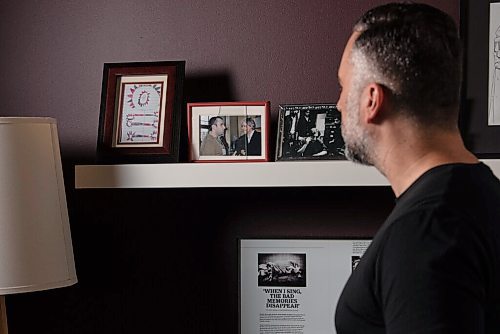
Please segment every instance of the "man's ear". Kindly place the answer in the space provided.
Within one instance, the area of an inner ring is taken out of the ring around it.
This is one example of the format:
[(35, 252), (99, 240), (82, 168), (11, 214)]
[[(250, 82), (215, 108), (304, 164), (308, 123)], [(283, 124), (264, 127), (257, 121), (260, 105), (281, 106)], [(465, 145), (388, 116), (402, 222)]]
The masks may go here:
[(374, 83), (369, 83), (365, 88), (363, 94), (362, 105), (364, 121), (367, 123), (378, 123), (380, 119), (382, 110), (385, 100), (385, 93), (384, 88), (380, 84)]

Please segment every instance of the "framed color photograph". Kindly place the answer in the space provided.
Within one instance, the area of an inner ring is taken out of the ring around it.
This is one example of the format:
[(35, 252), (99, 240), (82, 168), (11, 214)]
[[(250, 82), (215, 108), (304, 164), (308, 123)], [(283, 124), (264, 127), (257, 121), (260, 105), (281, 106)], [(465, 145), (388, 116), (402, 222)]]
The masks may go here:
[(101, 161), (110, 162), (177, 162), (178, 158), (181, 111), (185, 61), (166, 61), (160, 62), (126, 63), (104, 63), (98, 143), (98, 156)]
[(462, 94), (462, 102), (460, 118), (460, 127), (467, 147), (480, 158), (500, 158), (500, 1), (461, 0), (460, 5), (460, 33), (465, 47), (464, 54), (464, 68)]
[(261, 102), (229, 102), (207, 103), (188, 103), (188, 125), (190, 160), (194, 162), (221, 162), (225, 161), (236, 162), (259, 162), (268, 161), (269, 112), (270, 104), (266, 101)]
[(288, 104), (279, 106), (279, 116), (276, 155), (276, 161), (297, 160), (341, 160), (345, 159), (344, 151), (345, 147), (341, 132), (341, 118), (340, 113), (337, 109), (336, 104), (331, 103), (329, 104)]
[(335, 333), (332, 317), (341, 292), (348, 278), (357, 265), (372, 240), (361, 238), (359, 239), (239, 239), (239, 274), (240, 334), (251, 334), (264, 332), (269, 333), (316, 333), (320, 334)]

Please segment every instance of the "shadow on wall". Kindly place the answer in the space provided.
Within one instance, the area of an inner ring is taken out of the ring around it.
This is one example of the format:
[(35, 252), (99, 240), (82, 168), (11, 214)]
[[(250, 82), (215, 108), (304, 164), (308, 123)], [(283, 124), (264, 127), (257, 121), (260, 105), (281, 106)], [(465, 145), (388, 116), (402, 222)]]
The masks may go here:
[(184, 95), (186, 103), (193, 102), (219, 102), (234, 101), (233, 84), (229, 73), (223, 72), (214, 72), (212, 73), (206, 73), (190, 76), (186, 76), (184, 84)]
[(222, 71), (218, 72), (205, 73), (194, 75), (187, 75), (184, 82), (184, 101), (182, 111), (180, 140), (179, 161), (184, 162), (188, 161), (188, 144), (187, 121), (187, 115), (186, 104), (190, 102), (222, 102), (235, 101), (235, 98), (233, 90), (233, 83), (230, 76), (227, 72)]

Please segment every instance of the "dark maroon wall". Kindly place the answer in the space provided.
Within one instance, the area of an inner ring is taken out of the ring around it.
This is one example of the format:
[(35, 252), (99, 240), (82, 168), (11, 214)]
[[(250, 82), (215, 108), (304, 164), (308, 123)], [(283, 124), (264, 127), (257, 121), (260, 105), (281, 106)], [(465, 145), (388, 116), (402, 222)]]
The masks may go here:
[[(173, 0), (120, 1), (116, 0), (60, 1), (15, 0), (2, 2), (0, 13), (0, 96), (2, 116), (18, 115), (51, 116), (58, 119), (63, 154), (93, 157), (97, 135), (103, 62), (114, 62), (176, 60), (186, 60), (186, 78), (193, 80), (207, 78), (200, 81), (214, 94), (208, 95), (201, 89), (186, 97), (187, 101), (197, 99), (229, 98), (233, 100), (270, 100), (274, 112), (280, 103), (333, 102), (338, 96), (336, 73), (341, 54), (353, 23), (364, 10), (385, 1), (375, 0), (355, 1), (349, 0), (247, 1), (213, 0), (207, 1)], [(427, 0), (433, 4), (458, 18), (458, 0)], [(220, 86), (220, 92), (210, 84), (210, 77)]]
[[(392, 207), (393, 195), (389, 188), (334, 188), (196, 189), (74, 190), (73, 185), (73, 164), (93, 162), (97, 135), (103, 62), (186, 60), (186, 101), (270, 100), (275, 121), (277, 106), (284, 103), (334, 102), (338, 98), (337, 73), (338, 64), (353, 23), (365, 10), (384, 1), (320, 0), (275, 1), (185, 0), (102, 1), (90, 0), (17, 0), (2, 2), (0, 9), (0, 116), (51, 116), (57, 118), (65, 168), (68, 202), (79, 283), (73, 287), (7, 297), (11, 333), (237, 333), (238, 325), (238, 272), (237, 241), (238, 237), (327, 237), (372, 235)], [(427, 0), (431, 3), (459, 19), (459, 0)]]

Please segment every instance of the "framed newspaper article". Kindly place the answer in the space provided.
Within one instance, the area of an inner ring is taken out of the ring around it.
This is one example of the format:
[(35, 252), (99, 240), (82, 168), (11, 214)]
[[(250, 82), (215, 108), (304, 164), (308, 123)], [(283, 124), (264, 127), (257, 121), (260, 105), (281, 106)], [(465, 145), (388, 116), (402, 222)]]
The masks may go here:
[(255, 102), (226, 102), (204, 103), (188, 103), (188, 126), (190, 161), (197, 162), (263, 162), (268, 160), (269, 113), (270, 103), (266, 101), (259, 101)]
[(239, 316), (240, 334), (269, 333), (304, 333), (327, 334), (336, 333), (332, 317), (340, 294), (349, 276), (356, 266), (371, 241), (368, 237), (357, 239), (239, 239), (239, 299), (240, 311)]
[(278, 129), (276, 153), (276, 161), (295, 160), (341, 160), (345, 159), (344, 151), (345, 147), (341, 132), (341, 115), (334, 103), (328, 103), (326, 104), (291, 104), (279, 105), (279, 112)]

